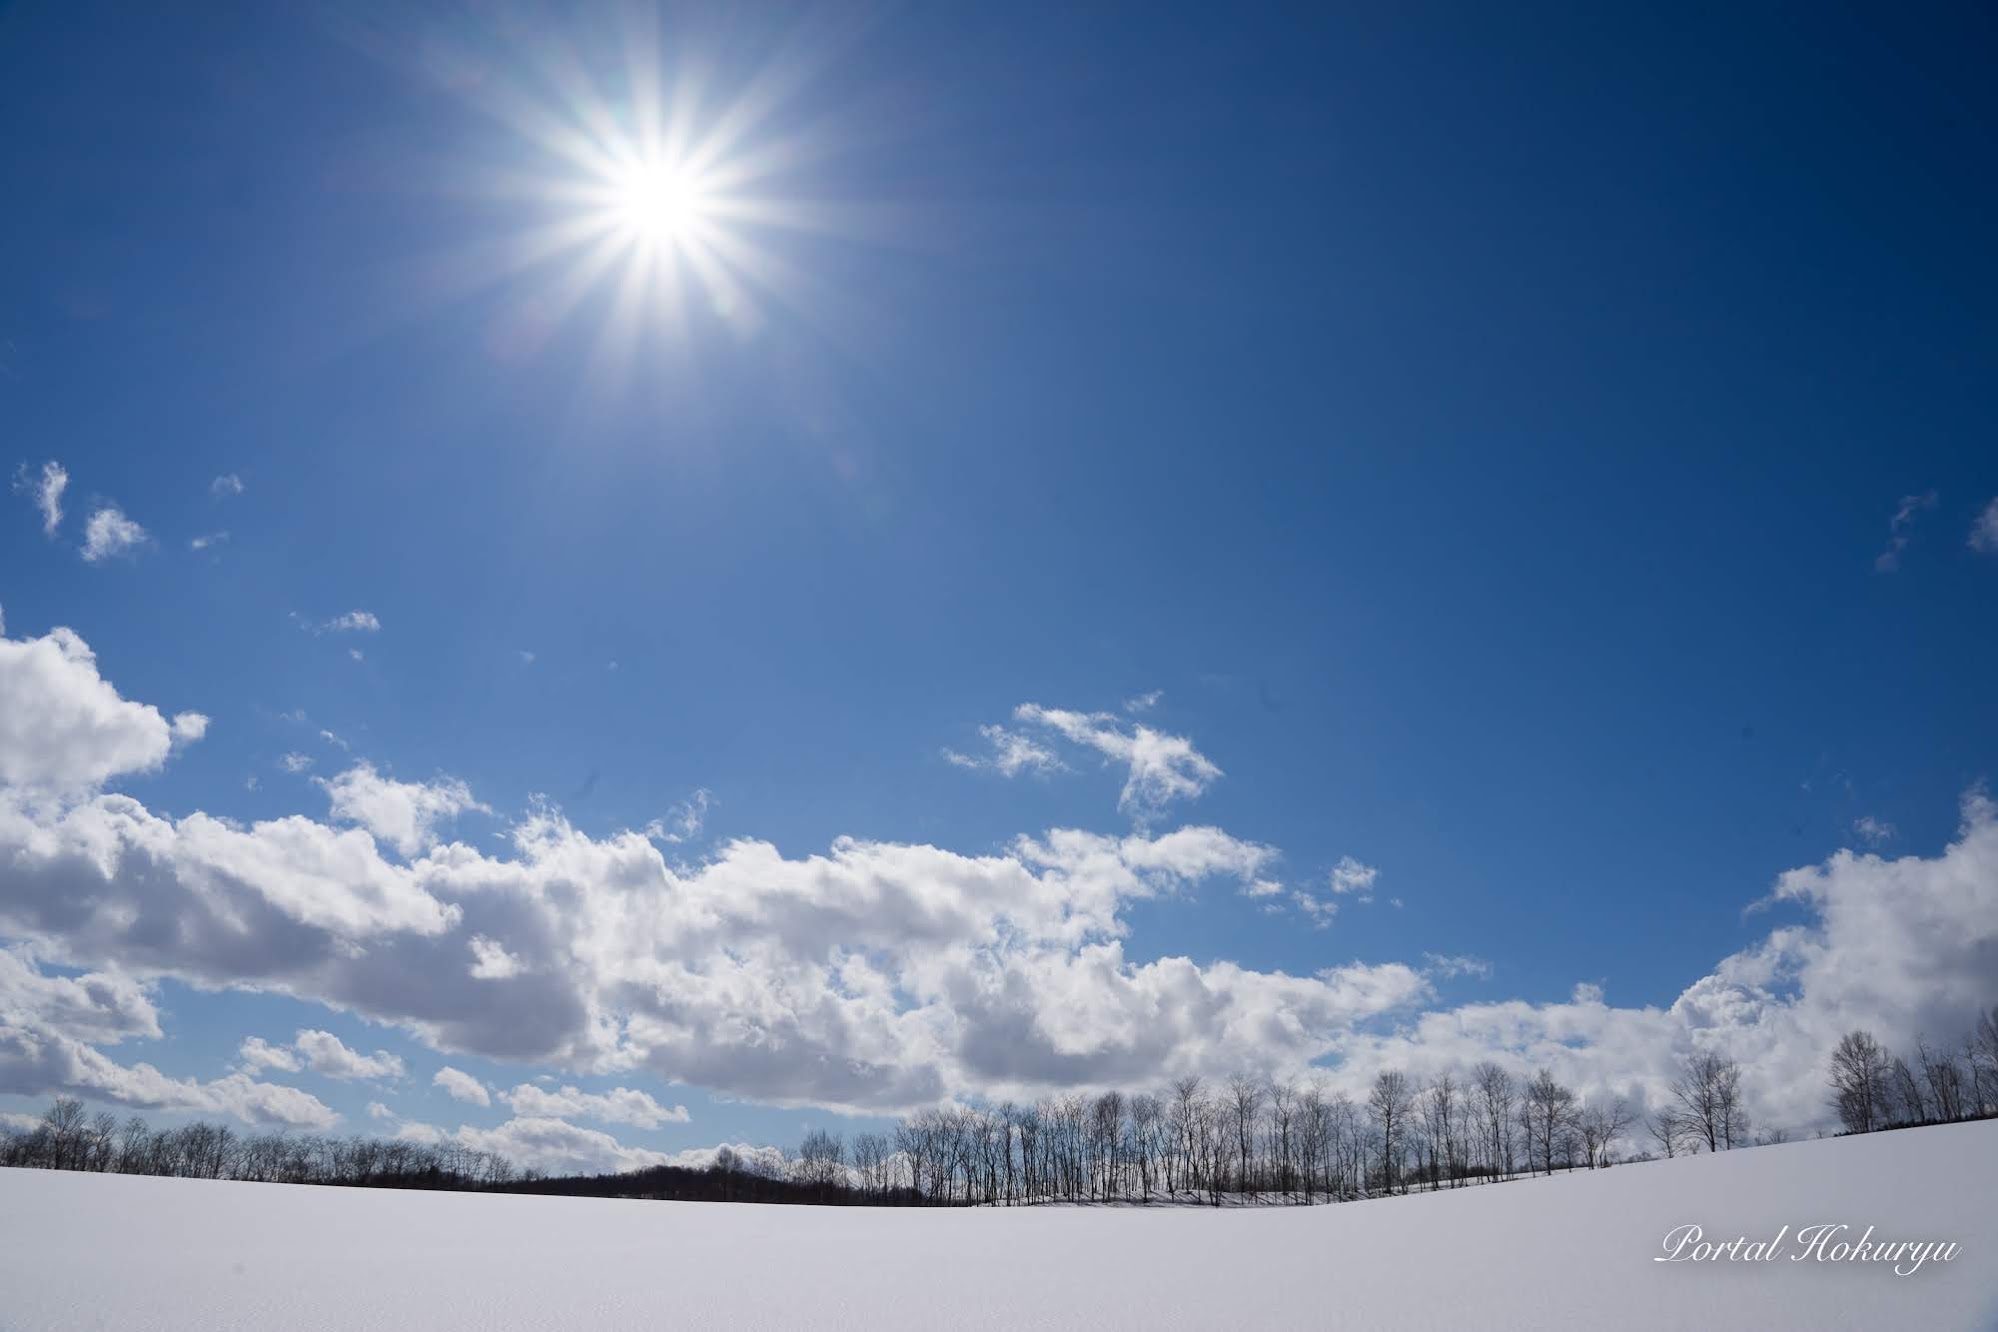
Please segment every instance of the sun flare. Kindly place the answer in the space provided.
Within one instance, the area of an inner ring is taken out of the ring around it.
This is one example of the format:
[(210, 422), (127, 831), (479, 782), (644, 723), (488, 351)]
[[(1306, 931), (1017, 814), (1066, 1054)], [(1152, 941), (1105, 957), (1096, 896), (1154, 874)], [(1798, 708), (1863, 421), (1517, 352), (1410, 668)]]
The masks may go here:
[(639, 164), (620, 173), (613, 184), (611, 210), (620, 229), (630, 238), (644, 244), (682, 245), (696, 238), (714, 200), (697, 175), (685, 168), (656, 163)]

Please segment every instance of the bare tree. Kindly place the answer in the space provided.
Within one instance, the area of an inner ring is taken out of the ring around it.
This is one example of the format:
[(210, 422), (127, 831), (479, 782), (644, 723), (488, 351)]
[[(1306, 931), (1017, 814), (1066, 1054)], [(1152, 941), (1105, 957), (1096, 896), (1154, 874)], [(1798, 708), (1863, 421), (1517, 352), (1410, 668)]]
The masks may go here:
[(1258, 1114), (1263, 1097), (1262, 1085), (1253, 1078), (1238, 1073), (1228, 1080), (1228, 1106), (1232, 1114), (1232, 1125), (1239, 1160), (1238, 1187), (1243, 1193), (1251, 1190), (1250, 1158), (1253, 1151)]
[(1526, 1131), (1529, 1156), (1537, 1159), (1544, 1173), (1552, 1175), (1556, 1154), (1565, 1154), (1568, 1139), (1574, 1126), (1576, 1096), (1573, 1091), (1555, 1080), (1548, 1069), (1541, 1068), (1526, 1085), (1522, 1099), (1521, 1120)]
[(1749, 1124), (1741, 1083), (1739, 1064), (1713, 1051), (1702, 1051), (1691, 1056), (1669, 1088), (1685, 1120), (1699, 1133), (1709, 1151), (1725, 1150), (1747, 1141)]
[(1608, 1164), (1612, 1148), (1634, 1122), (1635, 1116), (1625, 1098), (1612, 1096), (1586, 1105), (1577, 1116), (1576, 1127), (1591, 1169)]
[(1888, 1118), (1890, 1066), (1887, 1053), (1869, 1032), (1855, 1029), (1841, 1038), (1831, 1057), (1829, 1079), (1832, 1092), (1831, 1103), (1846, 1131), (1854, 1133), (1870, 1132), (1885, 1126)]
[(1513, 1172), (1515, 1164), (1513, 1131), (1516, 1094), (1511, 1076), (1501, 1065), (1485, 1060), (1472, 1071), (1472, 1086), (1478, 1109), (1482, 1154), (1491, 1177), (1502, 1179)]
[(1399, 1159), (1404, 1148), (1408, 1119), (1412, 1110), (1413, 1093), (1406, 1074), (1398, 1070), (1385, 1070), (1377, 1075), (1368, 1098), (1368, 1111), (1379, 1133), (1381, 1169), (1384, 1187), (1389, 1193), (1394, 1190)]
[(1669, 1159), (1683, 1151), (1690, 1152), (1694, 1150), (1698, 1134), (1677, 1110), (1668, 1105), (1659, 1108), (1650, 1115), (1646, 1122), (1647, 1131)]

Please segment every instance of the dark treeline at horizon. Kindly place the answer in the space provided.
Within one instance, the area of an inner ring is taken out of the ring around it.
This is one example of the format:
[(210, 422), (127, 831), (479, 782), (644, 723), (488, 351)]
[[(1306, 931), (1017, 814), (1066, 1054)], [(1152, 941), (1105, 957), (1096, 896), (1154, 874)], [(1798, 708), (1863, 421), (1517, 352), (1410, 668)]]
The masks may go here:
[[(1521, 1079), (1491, 1060), (1419, 1083), (1400, 1070), (1383, 1070), (1360, 1102), (1323, 1086), (1237, 1075), (1217, 1084), (1186, 1076), (1161, 1093), (1071, 1094), (1020, 1106), (930, 1108), (915, 1112), (886, 1133), (809, 1132), (792, 1158), (771, 1167), (723, 1147), (707, 1167), (660, 1165), (610, 1174), (548, 1175), (462, 1144), (272, 1132), (246, 1134), (203, 1122), (155, 1130), (141, 1118), (87, 1113), (80, 1099), (59, 1096), (33, 1130), (0, 1130), (0, 1166), (250, 1181), (698, 1201), (910, 1206), (1136, 1202), (1297, 1203), (1349, 1200), (1650, 1159), (1786, 1141), (1785, 1131), (1751, 1131), (1741, 1065), (1712, 1051), (1685, 1060), (1660, 1106), (1643, 1116), (1617, 1096), (1585, 1101), (1543, 1069)], [(1916, 1041), (1913, 1061), (1893, 1056), (1866, 1031), (1847, 1032), (1829, 1057), (1828, 1100), (1847, 1135), (1998, 1116), (1998, 1007), (1980, 1014), (1959, 1048)]]

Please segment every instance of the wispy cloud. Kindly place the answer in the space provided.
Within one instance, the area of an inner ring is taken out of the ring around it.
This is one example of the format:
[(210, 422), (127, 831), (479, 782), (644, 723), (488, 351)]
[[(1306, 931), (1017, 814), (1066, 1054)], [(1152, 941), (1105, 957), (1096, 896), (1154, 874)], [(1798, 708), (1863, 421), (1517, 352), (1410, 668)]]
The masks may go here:
[(1904, 496), (1890, 521), (1890, 533), (1887, 547), (1876, 557), (1875, 566), (1877, 572), (1890, 573), (1899, 570), (1901, 554), (1910, 542), (1909, 529), (1919, 513), (1936, 507), (1939, 497), (1934, 490), (1922, 494)]
[(127, 517), (116, 505), (105, 505), (92, 513), (86, 523), (82, 557), (86, 562), (95, 563), (130, 552), (144, 545), (150, 538), (141, 525)]
[(212, 480), (210, 486), (211, 494), (218, 498), (230, 497), (240, 495), (244, 492), (245, 486), (240, 476), (234, 473), (220, 474)]
[(1134, 714), (1146, 712), (1156, 707), (1163, 698), (1165, 691), (1156, 689), (1127, 698), (1123, 705), (1125, 712)]
[(1853, 821), (1852, 832), (1869, 846), (1877, 848), (1892, 840), (1898, 834), (1895, 825), (1870, 815), (1863, 815)]
[(663, 818), (651, 821), (645, 828), (646, 836), (677, 845), (699, 836), (704, 825), (706, 813), (716, 801), (706, 788), (698, 788), (685, 800), (674, 805)]
[(1998, 553), (1998, 498), (1993, 498), (1980, 513), (1974, 522), (1968, 540), (1970, 548), (1981, 553)]
[(1048, 728), (1072, 743), (1096, 750), (1107, 759), (1127, 765), (1127, 779), (1119, 800), (1120, 809), (1142, 822), (1158, 815), (1172, 800), (1199, 797), (1223, 771), (1198, 751), (1188, 739), (1129, 722), (1111, 713), (1086, 713), (1048, 708), (1025, 702), (1015, 709), (1014, 721)]
[(979, 733), (991, 746), (992, 754), (982, 757), (967, 755), (948, 748), (942, 751), (944, 758), (954, 765), (970, 769), (989, 769), (1011, 778), (1022, 772), (1047, 773), (1064, 770), (1065, 766), (1053, 751), (1021, 733), (996, 724), (979, 726)]
[(14, 482), (14, 489), (32, 499), (40, 513), (45, 536), (54, 538), (63, 516), (61, 499), (69, 481), (68, 472), (57, 462), (52, 460), (44, 463), (39, 471), (31, 473), (25, 462), (18, 467)]
[(228, 542), (230, 535), (226, 530), (213, 533), (195, 536), (190, 542), (190, 549), (198, 552)]
[(378, 632), (381, 628), (381, 623), (374, 613), (363, 610), (353, 610), (323, 622), (320, 627), (322, 632)]
[(1423, 955), (1425, 964), (1424, 971), (1426, 975), (1435, 978), (1473, 977), (1479, 979), (1489, 979), (1493, 972), (1493, 966), (1489, 961), (1472, 955), (1444, 955), (1426, 951)]

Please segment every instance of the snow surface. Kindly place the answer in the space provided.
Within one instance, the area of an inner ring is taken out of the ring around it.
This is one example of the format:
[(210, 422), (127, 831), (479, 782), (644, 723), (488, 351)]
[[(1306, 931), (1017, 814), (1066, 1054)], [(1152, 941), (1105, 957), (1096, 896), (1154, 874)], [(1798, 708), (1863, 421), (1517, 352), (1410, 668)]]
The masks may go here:
[[(193, 1329), (810, 1327), (899, 1328), (1008, 1326), (1428, 1328), (1998, 1328), (1998, 1121), (1794, 1144), (1426, 1195), (1317, 1208), (870, 1210), (437, 1194), (0, 1170), (0, 1329)], [(1875, 1263), (1654, 1263), (1667, 1230), (1692, 1221), (1722, 1239), (1829, 1221), (1877, 1227), (1876, 1238), (1957, 1240), (1960, 1257), (1901, 1278)]]

